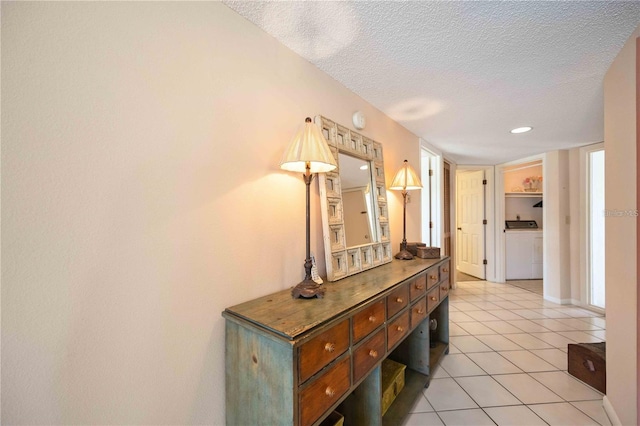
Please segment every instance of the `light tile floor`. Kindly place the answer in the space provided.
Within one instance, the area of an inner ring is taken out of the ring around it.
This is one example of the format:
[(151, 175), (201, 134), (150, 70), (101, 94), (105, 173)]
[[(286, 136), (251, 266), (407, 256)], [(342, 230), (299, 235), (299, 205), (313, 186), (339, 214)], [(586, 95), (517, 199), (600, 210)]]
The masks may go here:
[(554, 426), (611, 425), (602, 407), (603, 394), (571, 376), (567, 372), (567, 343), (604, 342), (606, 323), (603, 316), (574, 305), (559, 305), (543, 300), (541, 281), (524, 281), (499, 284), (482, 281), (459, 282), (457, 288), (450, 293), (450, 350), (434, 373), (430, 386), (423, 391), (423, 397), (414, 406), (404, 426), (455, 425), (550, 425)]

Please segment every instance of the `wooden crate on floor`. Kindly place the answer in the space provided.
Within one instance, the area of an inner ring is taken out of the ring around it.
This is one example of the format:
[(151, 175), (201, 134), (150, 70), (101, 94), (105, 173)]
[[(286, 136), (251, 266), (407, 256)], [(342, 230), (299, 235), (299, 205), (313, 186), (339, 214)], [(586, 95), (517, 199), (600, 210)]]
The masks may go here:
[(606, 342), (600, 343), (590, 343), (568, 344), (568, 373), (603, 393), (606, 394)]

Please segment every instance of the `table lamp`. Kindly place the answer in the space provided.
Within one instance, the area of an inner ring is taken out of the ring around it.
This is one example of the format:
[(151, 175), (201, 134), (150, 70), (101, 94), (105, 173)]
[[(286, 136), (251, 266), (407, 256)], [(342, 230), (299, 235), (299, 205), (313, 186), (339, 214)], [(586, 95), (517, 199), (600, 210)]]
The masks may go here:
[(410, 190), (421, 189), (422, 185), (420, 180), (413, 168), (409, 165), (407, 160), (404, 160), (403, 166), (398, 171), (395, 176), (389, 189), (394, 190), (401, 190), (403, 198), (403, 238), (400, 249), (400, 252), (395, 255), (395, 258), (403, 260), (410, 260), (415, 257), (407, 250), (406, 231), (406, 215), (407, 193)]
[(322, 298), (326, 289), (312, 280), (311, 274), (312, 264), (310, 252), (310, 187), (314, 174), (328, 172), (337, 168), (337, 164), (325, 139), (319, 127), (312, 122), (311, 118), (307, 117), (302, 128), (294, 137), (283, 155), (280, 166), (284, 170), (304, 173), (303, 178), (306, 185), (306, 257), (304, 265), (305, 273), (305, 279), (292, 289), (292, 297), (297, 298)]

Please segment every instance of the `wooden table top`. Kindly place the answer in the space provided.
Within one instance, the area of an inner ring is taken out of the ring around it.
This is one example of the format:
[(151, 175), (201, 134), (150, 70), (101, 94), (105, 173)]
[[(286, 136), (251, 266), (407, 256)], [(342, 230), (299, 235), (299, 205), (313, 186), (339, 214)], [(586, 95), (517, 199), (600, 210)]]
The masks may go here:
[(351, 309), (369, 301), (385, 291), (411, 278), (429, 268), (447, 259), (448, 255), (437, 259), (432, 259), (394, 260), (390, 263), (347, 277), (338, 281), (324, 283), (325, 295), (323, 299), (292, 299), (291, 289), (281, 291), (224, 309), (223, 316), (229, 319), (239, 318), (247, 321), (258, 327), (265, 329), (289, 340), (294, 340), (303, 333), (319, 325), (338, 317)]

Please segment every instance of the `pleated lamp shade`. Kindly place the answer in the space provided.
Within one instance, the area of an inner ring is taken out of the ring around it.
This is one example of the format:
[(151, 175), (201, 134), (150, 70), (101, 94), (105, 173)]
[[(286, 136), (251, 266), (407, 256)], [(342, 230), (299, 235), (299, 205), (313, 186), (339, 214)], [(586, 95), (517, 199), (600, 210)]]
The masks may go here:
[(420, 179), (414, 169), (409, 165), (407, 160), (404, 160), (403, 166), (399, 169), (395, 176), (389, 189), (394, 190), (413, 190), (422, 188), (422, 185)]
[(337, 164), (329, 147), (321, 131), (317, 125), (312, 122), (310, 118), (306, 118), (304, 126), (301, 129), (294, 137), (285, 151), (281, 160), (280, 165), (281, 169), (294, 172), (306, 172), (306, 164), (309, 163), (310, 167), (310, 173), (324, 173), (336, 169)]

